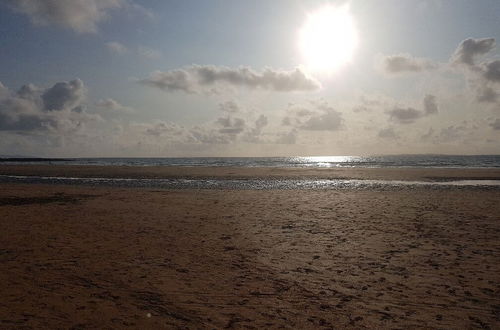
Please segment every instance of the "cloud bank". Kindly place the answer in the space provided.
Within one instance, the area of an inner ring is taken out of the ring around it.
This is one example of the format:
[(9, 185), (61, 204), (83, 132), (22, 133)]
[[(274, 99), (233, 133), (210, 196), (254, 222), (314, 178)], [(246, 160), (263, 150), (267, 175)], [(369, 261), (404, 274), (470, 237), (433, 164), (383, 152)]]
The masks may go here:
[(141, 84), (170, 92), (181, 91), (188, 93), (212, 93), (214, 89), (228, 87), (241, 87), (251, 89), (258, 89), (282, 92), (303, 91), (313, 91), (320, 88), (319, 82), (305, 74), (302, 70), (297, 69), (289, 71), (277, 70), (267, 68), (260, 72), (255, 71), (248, 67), (232, 68), (223, 66), (203, 65), (193, 65), (188, 67), (164, 72), (158, 71), (154, 72), (147, 78), (139, 81)]

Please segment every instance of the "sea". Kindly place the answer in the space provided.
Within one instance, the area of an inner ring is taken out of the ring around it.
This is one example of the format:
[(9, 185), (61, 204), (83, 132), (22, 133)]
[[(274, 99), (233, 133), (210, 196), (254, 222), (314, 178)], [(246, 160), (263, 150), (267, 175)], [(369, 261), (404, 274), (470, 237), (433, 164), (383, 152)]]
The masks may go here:
[[(467, 169), (472, 168), (500, 168), (500, 155), (476, 155), (472, 156), (456, 155), (385, 155), (383, 156), (326, 156), (304, 157), (225, 157), (181, 158), (28, 158), (15, 157), (0, 158), (0, 164), (7, 164), (18, 165), (22, 164), (77, 165), (112, 166), (162, 166), (263, 167), (328, 168), (459, 168)], [(248, 189), (257, 190), (280, 189), (332, 189), (381, 190), (410, 189), (418, 187), (433, 189), (489, 189), (500, 190), (500, 180), (454, 180), (442, 182), (416, 181), (338, 179), (273, 179), (252, 178), (242, 179), (223, 178), (215, 179), (206, 178), (198, 179), (170, 178), (158, 179), (132, 178), (117, 178), (55, 177), (0, 175), (0, 183), (25, 183), (100, 186), (154, 188), (165, 189)]]
[(203, 157), (181, 158), (42, 158), (0, 157), (0, 164), (42, 164), (65, 165), (89, 165), (112, 166), (213, 166), (218, 167), (222, 166), (239, 167), (287, 167), (320, 168), (351, 167), (372, 168), (395, 167), (405, 168), (409, 167), (422, 168), (500, 168), (500, 155), (385, 155), (381, 156), (323, 156), (301, 157)]

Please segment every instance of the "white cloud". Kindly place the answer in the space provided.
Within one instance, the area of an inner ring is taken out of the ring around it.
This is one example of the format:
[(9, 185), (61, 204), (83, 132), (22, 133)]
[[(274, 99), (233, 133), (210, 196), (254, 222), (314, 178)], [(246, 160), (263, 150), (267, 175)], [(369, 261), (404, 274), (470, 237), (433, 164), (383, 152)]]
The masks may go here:
[(276, 70), (268, 68), (264, 69), (261, 73), (246, 67), (232, 68), (222, 66), (204, 65), (193, 65), (188, 67), (164, 72), (158, 71), (152, 73), (148, 78), (138, 81), (144, 85), (158, 88), (168, 92), (177, 91), (183, 91), (189, 93), (213, 92), (213, 88), (228, 86), (277, 91), (281, 92), (302, 91), (312, 91), (320, 88), (319, 82), (305, 74), (302, 70), (298, 69), (287, 71)]

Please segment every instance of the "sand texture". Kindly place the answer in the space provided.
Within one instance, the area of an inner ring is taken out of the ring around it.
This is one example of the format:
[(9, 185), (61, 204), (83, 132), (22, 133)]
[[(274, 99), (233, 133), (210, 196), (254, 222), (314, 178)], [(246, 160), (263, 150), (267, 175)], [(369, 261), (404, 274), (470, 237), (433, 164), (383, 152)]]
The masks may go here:
[(188, 190), (181, 191), (121, 188), (0, 184), (0, 328), (5, 329), (141, 329), (284, 328), (297, 329), (380, 328), (403, 329), (498, 329), (500, 325), (500, 191), (436, 190), (425, 189), (393, 191), (275, 190), (258, 191)]

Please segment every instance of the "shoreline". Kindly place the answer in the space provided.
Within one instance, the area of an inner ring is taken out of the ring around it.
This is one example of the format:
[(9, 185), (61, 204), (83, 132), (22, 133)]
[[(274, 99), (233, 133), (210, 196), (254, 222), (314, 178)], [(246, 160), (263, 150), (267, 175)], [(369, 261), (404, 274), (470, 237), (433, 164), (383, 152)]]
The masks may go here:
[(101, 178), (159, 179), (296, 179), (337, 179), (419, 181), (433, 182), (460, 180), (500, 180), (500, 169), (425, 168), (310, 168), (242, 167), (219, 167), (157, 166), (107, 166), (89, 165), (85, 166), (77, 165), (0, 165), (0, 175), (58, 177)]

